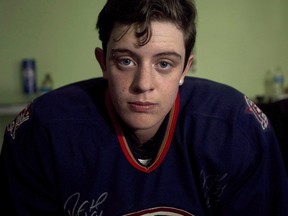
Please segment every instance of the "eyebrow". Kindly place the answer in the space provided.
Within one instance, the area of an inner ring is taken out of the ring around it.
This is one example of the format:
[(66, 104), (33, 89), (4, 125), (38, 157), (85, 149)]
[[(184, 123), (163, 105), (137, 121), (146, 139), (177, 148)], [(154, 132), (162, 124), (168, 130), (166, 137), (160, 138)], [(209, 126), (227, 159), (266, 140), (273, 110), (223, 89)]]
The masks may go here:
[(116, 49), (117, 48), (112, 48), (112, 56), (113, 56), (117, 53), (128, 53), (132, 55), (135, 55), (133, 52), (127, 49), (118, 48)]
[[(117, 53), (129, 53), (130, 55), (137, 56), (135, 53), (128, 49), (122, 48), (124, 49), (120, 48), (112, 48), (112, 56), (113, 56)], [(174, 56), (180, 59), (182, 59), (182, 57), (179, 53), (172, 51), (168, 51), (166, 52), (157, 53), (155, 56), (155, 57), (162, 56)]]

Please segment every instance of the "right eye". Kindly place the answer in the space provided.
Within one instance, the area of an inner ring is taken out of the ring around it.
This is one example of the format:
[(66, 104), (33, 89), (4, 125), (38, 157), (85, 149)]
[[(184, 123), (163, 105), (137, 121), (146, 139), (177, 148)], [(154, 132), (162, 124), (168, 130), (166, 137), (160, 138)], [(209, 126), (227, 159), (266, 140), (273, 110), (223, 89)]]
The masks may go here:
[(130, 66), (134, 66), (135, 65), (131, 59), (127, 58), (119, 58), (117, 61), (120, 67), (121, 66), (127, 67)]

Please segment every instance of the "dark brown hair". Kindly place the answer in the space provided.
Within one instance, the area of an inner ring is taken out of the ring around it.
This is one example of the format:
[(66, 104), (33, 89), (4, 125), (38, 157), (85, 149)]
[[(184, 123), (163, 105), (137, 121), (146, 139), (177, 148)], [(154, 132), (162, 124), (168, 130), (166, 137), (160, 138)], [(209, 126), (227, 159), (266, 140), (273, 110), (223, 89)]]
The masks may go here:
[[(174, 23), (184, 33), (185, 51), (186, 49), (185, 58), (185, 63), (186, 63), (194, 46), (196, 38), (196, 16), (197, 12), (193, 0), (108, 0), (106, 4), (99, 14), (96, 27), (99, 33), (99, 38), (102, 42), (102, 48), (106, 54), (107, 45), (110, 35), (115, 23), (123, 24), (129, 28), (133, 25), (136, 25), (137, 29), (135, 35), (138, 39), (138, 45), (141, 46), (149, 42), (151, 35), (151, 22), (156, 20), (159, 21), (166, 21)], [(122, 36), (126, 33), (124, 32)]]

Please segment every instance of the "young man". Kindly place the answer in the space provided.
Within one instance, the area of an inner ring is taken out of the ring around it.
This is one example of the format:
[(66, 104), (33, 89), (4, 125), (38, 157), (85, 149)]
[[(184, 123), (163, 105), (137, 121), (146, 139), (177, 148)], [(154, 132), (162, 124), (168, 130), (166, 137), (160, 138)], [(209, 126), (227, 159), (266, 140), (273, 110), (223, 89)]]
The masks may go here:
[(196, 11), (193, 3), (188, 0), (109, 0), (100, 14), (97, 25), (104, 49), (96, 48), (95, 55), (103, 71), (103, 77), (71, 84), (41, 96), (19, 114), (17, 118), (7, 127), (0, 161), (1, 181), (0, 195), (2, 200), (0, 207), (11, 215), (95, 215), (171, 215), (221, 216), (264, 215), (288, 215), (288, 183), (277, 141), (266, 117), (245, 95), (230, 87), (203, 79), (185, 77), (193, 60), (191, 53), (195, 40), (195, 23)]

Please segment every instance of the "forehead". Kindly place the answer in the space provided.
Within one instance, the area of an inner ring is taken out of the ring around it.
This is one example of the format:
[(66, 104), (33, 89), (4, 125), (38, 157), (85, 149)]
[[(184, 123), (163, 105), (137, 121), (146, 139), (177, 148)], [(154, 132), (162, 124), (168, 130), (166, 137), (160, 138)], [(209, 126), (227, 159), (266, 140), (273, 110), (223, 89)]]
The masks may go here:
[(184, 34), (177, 26), (170, 22), (161, 22), (155, 21), (151, 23), (151, 31), (152, 35), (149, 42), (142, 46), (137, 46), (137, 39), (135, 36), (135, 32), (137, 29), (134, 25), (130, 26), (122, 25), (116, 23), (112, 31), (108, 44), (108, 51), (115, 48), (121, 48), (132, 49), (145, 50), (158, 49), (171, 50), (176, 51), (180, 53), (185, 51), (184, 38)]

